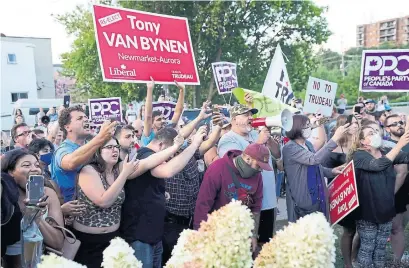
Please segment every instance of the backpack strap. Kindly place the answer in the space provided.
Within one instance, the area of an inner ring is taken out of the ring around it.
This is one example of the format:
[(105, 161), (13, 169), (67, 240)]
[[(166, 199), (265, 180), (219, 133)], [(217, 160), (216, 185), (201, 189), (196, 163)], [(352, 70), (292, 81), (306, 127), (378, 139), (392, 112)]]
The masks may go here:
[(238, 189), (242, 188), (240, 183), (235, 173), (229, 165), (228, 168), (228, 169), (230, 173), (234, 184), (236, 189), (238, 190)]

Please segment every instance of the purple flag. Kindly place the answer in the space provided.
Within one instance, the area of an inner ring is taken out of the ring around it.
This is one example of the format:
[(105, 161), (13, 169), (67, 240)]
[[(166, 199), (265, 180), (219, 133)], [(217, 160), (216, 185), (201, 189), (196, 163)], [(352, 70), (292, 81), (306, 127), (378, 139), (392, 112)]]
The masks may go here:
[(225, 62), (214, 62), (216, 63), (212, 63), (212, 67), (216, 85), (220, 94), (222, 94), (231, 93), (234, 88), (238, 87), (238, 85), (237, 70), (236, 72), (237, 67), (235, 63)]
[(362, 56), (360, 84), (360, 91), (366, 91), (396, 92), (403, 91), (409, 91), (409, 49), (392, 49), (388, 50), (364, 50)]
[(121, 122), (122, 120), (122, 116), (121, 97), (113, 97), (111, 98), (90, 99), (88, 100), (90, 115), (90, 119), (94, 124), (99, 125), (108, 120), (115, 118), (115, 120)]
[(153, 102), (153, 111), (157, 111), (156, 110), (160, 111), (163, 115), (166, 121), (171, 120), (173, 116), (175, 110), (176, 104), (175, 102), (163, 101), (165, 102)]

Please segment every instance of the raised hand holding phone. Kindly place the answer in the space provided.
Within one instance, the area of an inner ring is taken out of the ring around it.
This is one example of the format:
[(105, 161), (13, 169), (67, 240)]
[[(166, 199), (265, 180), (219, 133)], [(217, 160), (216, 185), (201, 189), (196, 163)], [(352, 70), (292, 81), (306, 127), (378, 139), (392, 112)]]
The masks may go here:
[(44, 194), (44, 176), (40, 175), (30, 175), (26, 185), (26, 189), (28, 202), (28, 205), (34, 206), (38, 204), (39, 203), (41, 198), (43, 198)]

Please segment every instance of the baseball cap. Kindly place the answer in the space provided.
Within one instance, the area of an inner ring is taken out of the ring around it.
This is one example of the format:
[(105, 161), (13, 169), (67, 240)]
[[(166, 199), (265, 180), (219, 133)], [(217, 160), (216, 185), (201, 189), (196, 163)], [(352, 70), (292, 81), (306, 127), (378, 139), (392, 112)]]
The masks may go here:
[(248, 106), (241, 104), (235, 104), (230, 110), (230, 115), (232, 118), (238, 115), (244, 114), (250, 111), (253, 115), (258, 113), (258, 109), (253, 108), (249, 108)]
[(245, 149), (243, 153), (247, 155), (256, 160), (261, 169), (269, 171), (273, 171), (272, 167), (269, 164), (269, 160), (270, 156), (269, 151), (265, 145), (254, 143), (249, 145), (245, 148)]
[(222, 129), (224, 129), (231, 125), (230, 118), (225, 118), (223, 121)]
[(376, 104), (376, 102), (372, 99), (367, 99), (365, 102), (365, 104), (369, 103), (373, 103)]

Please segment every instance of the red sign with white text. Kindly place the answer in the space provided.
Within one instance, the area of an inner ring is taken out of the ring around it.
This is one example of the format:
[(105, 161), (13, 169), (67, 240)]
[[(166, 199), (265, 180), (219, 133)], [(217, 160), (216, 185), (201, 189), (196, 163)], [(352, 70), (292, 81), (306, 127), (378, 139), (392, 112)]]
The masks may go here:
[(93, 5), (94, 24), (100, 63), (104, 81), (111, 82), (122, 82), (145, 83), (150, 81), (150, 75), (159, 84), (173, 84), (175, 80), (187, 85), (199, 85), (200, 83), (190, 36), (187, 18), (177, 17), (121, 8), (99, 5)]
[(335, 225), (337, 223), (359, 206), (358, 194), (356, 184), (355, 174), (353, 162), (352, 160), (344, 169), (328, 186), (329, 197), (330, 207), (330, 220), (332, 225)]

